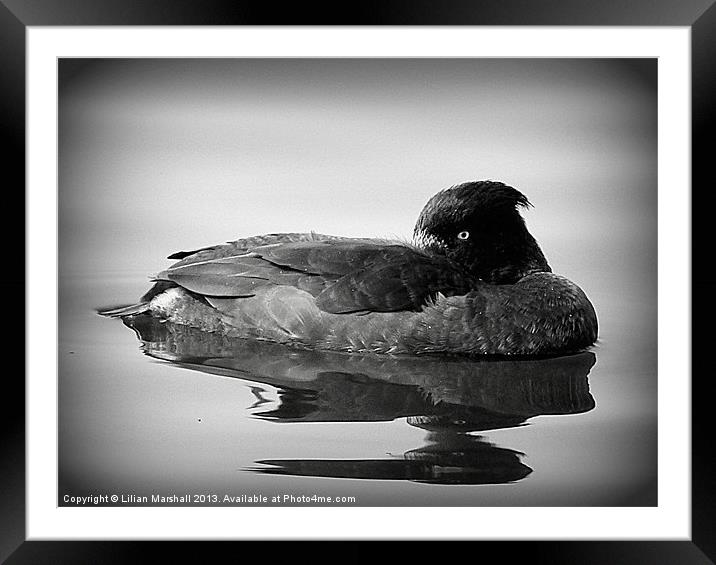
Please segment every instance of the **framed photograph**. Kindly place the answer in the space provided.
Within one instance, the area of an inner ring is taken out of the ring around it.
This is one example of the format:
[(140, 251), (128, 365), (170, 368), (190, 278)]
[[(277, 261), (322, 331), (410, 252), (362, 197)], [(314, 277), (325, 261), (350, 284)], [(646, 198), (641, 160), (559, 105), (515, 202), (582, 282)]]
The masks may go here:
[(356, 21), (236, 19), (228, 10), (174, 14), (118, 12), (32, 10), (9, 1), (4, 5), (6, 98), (19, 182), (26, 184), (26, 427), (9, 428), (6, 446), (8, 535), (0, 547), (13, 563), (33, 562), (41, 554), (75, 563), (88, 548), (123, 560), (117, 541), (276, 540), (462, 540), (499, 542), (511, 556), (526, 550), (554, 561), (707, 562), (711, 555), (710, 460), (694, 418), (707, 396), (692, 375), (691, 302), (710, 289), (708, 275), (692, 275), (690, 256), (708, 236), (692, 238), (692, 182), (702, 166), (713, 65), (709, 56), (716, 13), (710, 4), (643, 6), (631, 13), (578, 11), (575, 2), (558, 13), (506, 13), (505, 5), (366, 15)]

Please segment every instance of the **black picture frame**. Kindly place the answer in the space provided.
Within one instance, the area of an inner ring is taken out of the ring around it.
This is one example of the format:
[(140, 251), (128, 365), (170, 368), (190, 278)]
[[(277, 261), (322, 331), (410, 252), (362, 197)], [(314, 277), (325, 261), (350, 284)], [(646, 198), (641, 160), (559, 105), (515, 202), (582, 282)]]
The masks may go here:
[[(24, 319), (24, 306), (17, 296), (29, 301), (38, 298), (25, 295), (24, 260), (18, 240), (25, 229), (10, 221), (24, 210), (25, 159), (25, 38), (27, 26), (140, 25), (550, 25), (573, 26), (687, 26), (692, 32), (692, 180), (692, 249), (692, 257), (710, 257), (711, 238), (699, 216), (709, 213), (709, 196), (714, 192), (705, 186), (711, 149), (707, 139), (715, 118), (712, 100), (716, 85), (716, 8), (713, 0), (610, 0), (597, 3), (589, 0), (524, 0), (368, 1), (354, 4), (349, 11), (337, 3), (332, 8), (298, 3), (277, 9), (272, 3), (247, 1), (144, 0), (0, 0), (0, 69), (2, 80), (0, 117), (5, 150), (5, 198), (18, 198), (6, 205), (6, 222), (1, 222), (6, 256), (21, 255), (18, 261), (6, 262), (2, 286), (7, 322)], [(498, 553), (502, 562), (521, 560), (555, 563), (715, 563), (716, 458), (711, 448), (709, 374), (702, 365), (713, 331), (709, 331), (716, 280), (706, 260), (694, 261), (692, 269), (692, 318), (692, 536), (690, 541), (470, 542), (470, 551)], [(25, 541), (25, 387), (19, 371), (11, 367), (4, 379), (5, 418), (0, 456), (0, 560), (9, 563), (118, 563), (142, 561), (159, 551), (164, 562), (178, 556), (210, 563), (214, 551), (230, 549), (231, 541), (215, 545), (209, 542), (49, 541)], [(372, 551), (369, 544), (358, 544), (357, 549), (325, 548), (321, 552), (359, 557)], [(684, 375), (667, 375), (663, 378), (684, 378)]]

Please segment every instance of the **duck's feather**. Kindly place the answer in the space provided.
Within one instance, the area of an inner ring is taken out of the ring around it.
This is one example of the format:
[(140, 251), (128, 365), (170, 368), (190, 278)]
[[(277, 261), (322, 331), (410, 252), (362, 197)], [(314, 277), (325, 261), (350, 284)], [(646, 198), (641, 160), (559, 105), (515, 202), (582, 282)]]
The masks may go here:
[(316, 303), (321, 310), (332, 313), (369, 312), (391, 312), (405, 310), (418, 310), (439, 293), (451, 295), (467, 292), (476, 283), (443, 256), (430, 255), (407, 244), (377, 240), (339, 238), (317, 239), (319, 234), (303, 234), (310, 237), (300, 241), (297, 234), (286, 234), (282, 242), (280, 233), (270, 237), (252, 238), (212, 249), (206, 249), (183, 259), (158, 275), (156, 280), (173, 282), (197, 294), (209, 297), (237, 298), (254, 296), (259, 289), (280, 285), (293, 287), (307, 292), (316, 298)]
[(166, 258), (168, 259), (183, 259), (187, 257), (191, 256), (203, 251), (211, 250), (216, 249), (217, 245), (212, 245), (214, 246), (209, 246), (197, 249), (190, 251), (181, 251), (173, 253)]
[(120, 317), (131, 316), (146, 313), (149, 309), (149, 302), (140, 302), (140, 303), (114, 308), (107, 308), (98, 310), (98, 314), (109, 317)]
[(325, 289), (317, 298), (317, 305), (324, 311), (334, 313), (346, 313), (360, 311), (387, 312), (405, 310), (420, 310), (428, 300), (440, 293), (447, 296), (466, 293), (477, 284), (462, 272), (458, 270), (446, 259), (438, 256), (430, 257), (415, 251), (410, 247), (399, 247), (381, 250), (364, 266), (346, 274)]
[[(274, 244), (254, 249), (255, 253), (263, 259), (276, 265), (290, 268), (299, 271), (319, 275), (345, 275), (358, 269), (364, 268), (368, 264), (379, 260), (381, 256), (388, 260), (408, 249), (405, 245), (374, 240), (357, 239), (353, 240), (329, 240), (317, 242), (303, 242)], [(417, 252), (411, 250), (416, 256)]]
[(341, 240), (350, 239), (345, 237), (322, 234), (313, 232), (299, 233), (279, 233), (259, 235), (241, 239), (223, 244), (203, 248), (190, 252), (178, 252), (173, 255), (182, 256), (181, 260), (174, 264), (173, 267), (204, 261), (244, 254), (255, 248), (278, 243), (286, 243), (308, 241)]

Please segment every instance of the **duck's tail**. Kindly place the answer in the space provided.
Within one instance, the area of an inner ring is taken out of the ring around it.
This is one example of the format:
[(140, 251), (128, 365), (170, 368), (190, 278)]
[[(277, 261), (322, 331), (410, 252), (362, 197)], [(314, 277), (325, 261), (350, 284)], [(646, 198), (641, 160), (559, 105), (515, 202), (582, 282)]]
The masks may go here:
[(109, 317), (122, 317), (141, 314), (150, 310), (150, 302), (154, 297), (168, 289), (177, 285), (169, 281), (157, 280), (155, 278), (155, 283), (150, 290), (143, 295), (138, 303), (126, 306), (97, 310), (98, 314)]
[(109, 309), (101, 310), (97, 311), (100, 315), (114, 318), (140, 314), (147, 312), (149, 309), (149, 302), (140, 302), (132, 305)]

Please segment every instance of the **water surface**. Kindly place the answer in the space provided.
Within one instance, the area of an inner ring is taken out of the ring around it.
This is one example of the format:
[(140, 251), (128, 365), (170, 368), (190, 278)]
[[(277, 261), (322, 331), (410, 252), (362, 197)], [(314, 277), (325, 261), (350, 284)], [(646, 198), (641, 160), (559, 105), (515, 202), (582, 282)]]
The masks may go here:
[(64, 287), (64, 337), (60, 345), (60, 497), (103, 493), (119, 493), (137, 505), (153, 495), (214, 494), (217, 498), (199, 499), (206, 503), (232, 496), (274, 496), (337, 497), (348, 497), (352, 505), (653, 505), (656, 501), (656, 457), (655, 378), (648, 368), (611, 359), (607, 347), (565, 357), (510, 361), (350, 355), (293, 350), (274, 344), (229, 339), (141, 317), (121, 321), (99, 317), (88, 306), (92, 296), (101, 301), (125, 293), (139, 281), (86, 279)]

